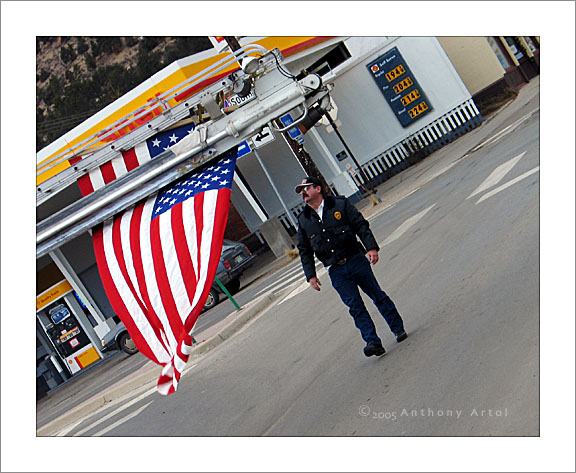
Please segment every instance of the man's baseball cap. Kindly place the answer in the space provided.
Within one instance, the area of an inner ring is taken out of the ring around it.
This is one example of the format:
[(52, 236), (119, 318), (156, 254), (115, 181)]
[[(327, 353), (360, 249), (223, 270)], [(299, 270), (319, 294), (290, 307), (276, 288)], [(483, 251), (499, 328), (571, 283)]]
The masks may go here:
[(304, 188), (307, 186), (311, 185), (315, 187), (318, 186), (322, 187), (322, 182), (317, 178), (309, 176), (308, 176), (303, 179), (301, 183), (295, 187), (295, 192), (299, 194), (302, 190)]

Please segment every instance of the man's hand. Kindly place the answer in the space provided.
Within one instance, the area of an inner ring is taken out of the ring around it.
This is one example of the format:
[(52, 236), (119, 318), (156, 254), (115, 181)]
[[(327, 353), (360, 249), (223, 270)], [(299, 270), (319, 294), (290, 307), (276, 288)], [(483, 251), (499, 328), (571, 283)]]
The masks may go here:
[(320, 281), (317, 277), (311, 277), (308, 281), (312, 288), (316, 290), (316, 291), (320, 291), (321, 290), (320, 287), (322, 285)]
[(373, 250), (369, 250), (366, 254), (367, 259), (368, 259), (371, 264), (376, 264), (379, 260), (379, 258), (378, 251), (374, 249)]

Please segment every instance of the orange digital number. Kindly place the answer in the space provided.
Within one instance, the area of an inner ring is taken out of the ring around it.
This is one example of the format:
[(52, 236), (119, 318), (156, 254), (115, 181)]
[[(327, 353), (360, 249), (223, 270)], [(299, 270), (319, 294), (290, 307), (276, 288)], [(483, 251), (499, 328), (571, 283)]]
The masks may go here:
[(415, 89), (408, 94), (404, 96), (400, 99), (403, 105), (405, 106), (411, 103), (417, 99), (421, 97), (420, 92), (417, 90), (419, 89)]
[(391, 82), (406, 72), (403, 66), (399, 64), (396, 68), (385, 75), (388, 81)]
[(412, 86), (414, 84), (413, 83), (410, 77), (408, 77), (396, 85), (393, 86), (393, 91), (397, 94), (401, 93), (404, 90)]
[(416, 117), (428, 109), (426, 102), (422, 102), (416, 106), (408, 111), (409, 114), (411, 118), (415, 118)]

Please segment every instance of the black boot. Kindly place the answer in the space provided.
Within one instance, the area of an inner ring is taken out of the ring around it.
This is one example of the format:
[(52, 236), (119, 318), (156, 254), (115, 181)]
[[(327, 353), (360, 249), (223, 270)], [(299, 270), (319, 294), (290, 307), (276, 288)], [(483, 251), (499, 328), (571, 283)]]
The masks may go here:
[(384, 355), (385, 351), (384, 347), (379, 343), (371, 342), (373, 343), (369, 343), (364, 349), (364, 353), (366, 357), (375, 356), (373, 355), (379, 356)]

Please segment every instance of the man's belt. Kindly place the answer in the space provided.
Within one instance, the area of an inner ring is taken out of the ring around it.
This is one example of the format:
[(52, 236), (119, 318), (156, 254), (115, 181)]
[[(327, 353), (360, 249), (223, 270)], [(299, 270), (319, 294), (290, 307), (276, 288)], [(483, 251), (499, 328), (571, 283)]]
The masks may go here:
[(347, 263), (349, 261), (355, 256), (359, 254), (360, 254), (360, 252), (356, 252), (346, 257), (340, 258), (335, 260), (335, 264), (339, 265), (343, 265)]

